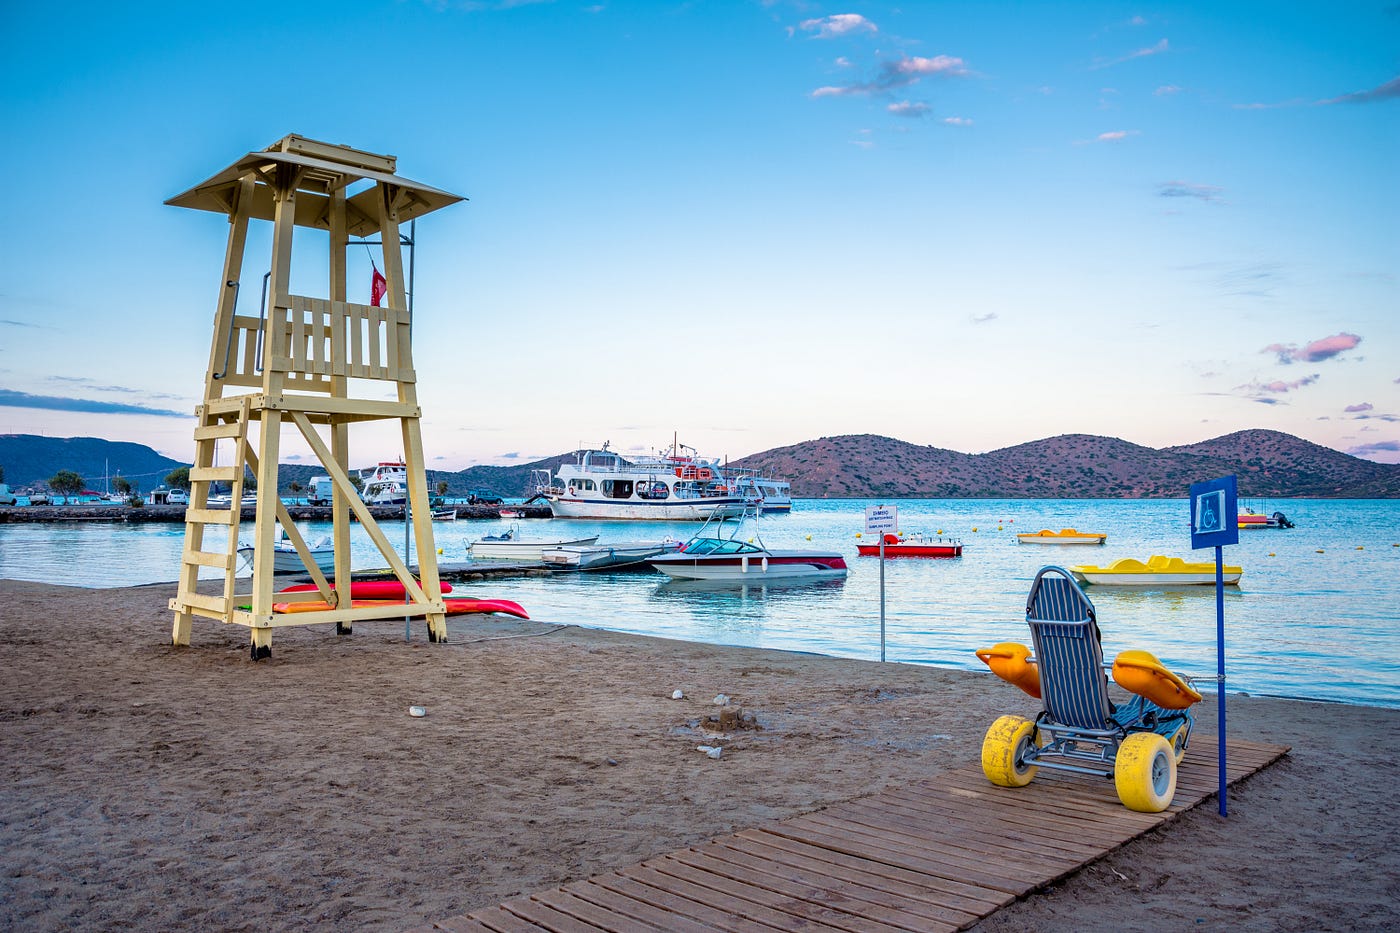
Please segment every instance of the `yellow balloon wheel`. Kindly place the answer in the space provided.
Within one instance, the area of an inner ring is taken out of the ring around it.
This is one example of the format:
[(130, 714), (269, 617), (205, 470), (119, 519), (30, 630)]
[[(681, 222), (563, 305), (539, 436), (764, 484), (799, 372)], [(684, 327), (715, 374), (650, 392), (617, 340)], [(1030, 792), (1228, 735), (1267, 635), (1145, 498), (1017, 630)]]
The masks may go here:
[(1186, 752), (1187, 725), (1183, 723), (1170, 738), (1169, 742), (1173, 750), (1176, 763), (1180, 764), (1184, 757)]
[(1118, 798), (1128, 809), (1140, 812), (1161, 812), (1169, 806), (1174, 796), (1177, 776), (1175, 756), (1172, 743), (1157, 733), (1140, 732), (1131, 735), (1120, 745), (1115, 758), (1114, 777)]
[(983, 771), (988, 780), (995, 785), (1007, 787), (1019, 787), (1028, 784), (1035, 776), (1037, 767), (1023, 763), (1024, 752), (1035, 744), (1036, 738), (1035, 723), (1019, 716), (1005, 715), (996, 720), (985, 735), (981, 755)]

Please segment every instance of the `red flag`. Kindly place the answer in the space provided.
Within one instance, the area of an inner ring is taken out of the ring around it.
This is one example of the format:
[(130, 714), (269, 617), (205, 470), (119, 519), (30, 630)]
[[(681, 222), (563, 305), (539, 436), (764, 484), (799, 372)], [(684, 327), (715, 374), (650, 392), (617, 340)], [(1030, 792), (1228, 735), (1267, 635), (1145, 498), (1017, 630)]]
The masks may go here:
[(372, 276), (371, 291), (371, 305), (379, 307), (387, 291), (387, 281), (377, 268), (374, 268)]

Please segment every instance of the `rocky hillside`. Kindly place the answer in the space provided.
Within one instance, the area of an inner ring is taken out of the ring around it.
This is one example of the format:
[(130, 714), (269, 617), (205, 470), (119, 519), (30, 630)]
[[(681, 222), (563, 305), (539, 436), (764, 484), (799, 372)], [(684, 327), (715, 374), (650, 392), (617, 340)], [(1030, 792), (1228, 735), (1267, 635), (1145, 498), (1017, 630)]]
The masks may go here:
[(1186, 446), (1155, 449), (1113, 438), (1089, 435), (1063, 435), (980, 454), (966, 454), (934, 447), (923, 447), (881, 436), (855, 435), (820, 439), (756, 454), (733, 463), (790, 479), (795, 497), (851, 497), (1156, 498), (1184, 496), (1191, 482), (1232, 474), (1238, 475), (1241, 496), (1372, 498), (1400, 497), (1400, 465), (1376, 464), (1275, 431), (1247, 430)]
[[(1184, 496), (1191, 482), (1237, 474), (1241, 496), (1270, 497), (1400, 498), (1400, 466), (1366, 461), (1277, 431), (1246, 430), (1189, 445), (1155, 449), (1108, 437), (1076, 434), (1048, 438), (980, 454), (968, 454), (871, 435), (853, 435), (818, 439), (753, 455), (732, 463), (789, 480), (796, 497), (1073, 498), (1163, 498)], [(127, 476), (147, 475), (140, 487), (148, 490), (179, 464), (145, 447), (90, 438), (55, 439), (24, 435), (0, 435), (0, 462), (12, 487), (42, 482), (62, 468), (77, 471), (95, 486), (105, 464)], [(482, 488), (507, 498), (524, 497), (531, 469), (554, 469), (574, 456), (570, 453), (516, 466), (477, 466), (458, 472), (428, 471), (429, 491), (446, 481), (448, 495), (457, 497)], [(279, 474), (283, 493), (293, 481), (305, 488), (319, 467), (284, 464)]]

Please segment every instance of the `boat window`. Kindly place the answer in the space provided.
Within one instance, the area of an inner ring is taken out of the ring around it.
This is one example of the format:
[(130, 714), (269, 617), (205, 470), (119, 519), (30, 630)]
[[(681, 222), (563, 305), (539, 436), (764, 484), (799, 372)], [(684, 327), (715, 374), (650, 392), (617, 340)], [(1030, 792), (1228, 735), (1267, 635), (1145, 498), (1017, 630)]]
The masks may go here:
[(659, 500), (668, 498), (670, 494), (669, 488), (664, 482), (658, 481), (648, 482), (644, 481), (637, 484), (637, 494), (639, 498), (651, 500)]
[(604, 480), (601, 484), (601, 490), (603, 495), (608, 498), (621, 499), (630, 498), (633, 492), (634, 484), (632, 480)]
[(594, 480), (581, 478), (572, 478), (569, 483), (575, 491), (593, 491), (595, 488)]
[(726, 543), (719, 539), (705, 538), (694, 540), (685, 545), (683, 549), (684, 553), (697, 555), (708, 554), (714, 552), (716, 548)]

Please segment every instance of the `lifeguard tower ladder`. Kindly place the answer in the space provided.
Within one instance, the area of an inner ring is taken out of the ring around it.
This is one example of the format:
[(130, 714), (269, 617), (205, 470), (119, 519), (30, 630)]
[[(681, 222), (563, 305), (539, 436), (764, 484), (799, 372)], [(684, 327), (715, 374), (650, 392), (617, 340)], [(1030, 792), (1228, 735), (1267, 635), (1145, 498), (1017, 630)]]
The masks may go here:
[[(169, 604), (174, 613), (173, 643), (188, 645), (194, 616), (248, 626), (253, 660), (270, 656), (272, 630), (279, 626), (335, 622), (339, 633), (348, 633), (356, 620), (425, 616), (430, 641), (445, 641), (446, 627), (428, 500), (401, 250), (401, 224), (463, 198), (396, 176), (396, 158), (288, 135), (264, 151), (252, 153), (166, 204), (226, 214), (230, 225), (202, 404), (196, 409), (195, 455), (177, 595)], [(410, 507), (422, 520), (413, 523), (421, 584), (398, 555), (358, 494), (349, 474), (349, 426), (355, 422), (400, 421)], [(298, 430), (333, 481), (334, 589), (319, 568), (277, 493), (279, 451), (284, 426)], [(350, 520), (353, 513), (407, 591), (405, 605), (353, 608), (351, 598)], [(329, 232), (329, 299), (290, 293), (293, 233), (297, 225)], [(350, 237), (379, 236), (387, 288), (385, 308), (347, 302), (346, 255)], [(251, 219), (272, 221), (272, 242), (265, 314), (237, 314), (237, 298)], [(323, 602), (327, 608), (293, 613), (274, 613), (274, 552), (279, 526), (300, 557), (317, 588), (303, 593), (277, 593), (276, 602)], [(256, 478), (258, 488), (250, 592), (235, 592), (245, 468)], [(198, 592), (198, 575), (205, 566), (222, 571), (222, 595)], [(213, 483), (228, 485), (232, 501), (227, 511), (208, 507)], [(205, 550), (206, 527), (226, 526), (227, 538), (221, 550)], [(397, 387), (397, 401), (383, 399), (385, 382)], [(219, 466), (219, 444), (233, 449)]]

